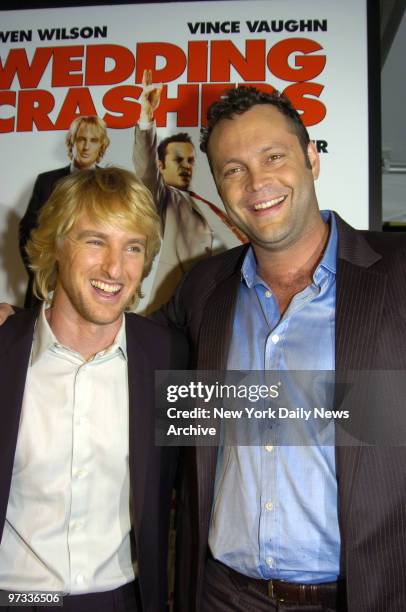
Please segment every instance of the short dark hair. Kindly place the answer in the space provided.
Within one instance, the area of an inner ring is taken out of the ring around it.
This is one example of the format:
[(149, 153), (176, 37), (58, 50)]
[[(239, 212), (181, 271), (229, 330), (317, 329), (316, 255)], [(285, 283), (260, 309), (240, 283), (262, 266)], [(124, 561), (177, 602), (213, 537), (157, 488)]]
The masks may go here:
[(275, 107), (279, 112), (285, 116), (292, 127), (294, 132), (297, 136), (305, 156), (306, 164), (310, 165), (307, 150), (310, 140), (308, 132), (301, 119), (299, 114), (292, 104), (288, 97), (276, 90), (271, 93), (261, 91), (254, 87), (246, 86), (237, 86), (239, 87), (226, 90), (224, 95), (216, 102), (211, 105), (207, 112), (207, 127), (201, 128), (200, 143), (200, 147), (201, 151), (207, 154), (209, 139), (214, 128), (221, 119), (233, 119), (234, 115), (242, 114), (249, 110), (256, 105), (270, 105)]
[(157, 148), (158, 159), (164, 164), (166, 153), (167, 146), (171, 143), (177, 142), (188, 143), (194, 147), (192, 140), (189, 134), (185, 132), (180, 132), (164, 139), (160, 143)]

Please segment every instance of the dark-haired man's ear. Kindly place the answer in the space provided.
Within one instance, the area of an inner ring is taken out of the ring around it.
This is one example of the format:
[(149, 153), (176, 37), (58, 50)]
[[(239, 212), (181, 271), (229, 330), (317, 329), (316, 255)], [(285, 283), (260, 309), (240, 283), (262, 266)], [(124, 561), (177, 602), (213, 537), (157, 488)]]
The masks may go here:
[(317, 148), (314, 142), (310, 141), (307, 148), (308, 158), (310, 162), (311, 169), (313, 176), (314, 180), (317, 180), (320, 170), (320, 160)]

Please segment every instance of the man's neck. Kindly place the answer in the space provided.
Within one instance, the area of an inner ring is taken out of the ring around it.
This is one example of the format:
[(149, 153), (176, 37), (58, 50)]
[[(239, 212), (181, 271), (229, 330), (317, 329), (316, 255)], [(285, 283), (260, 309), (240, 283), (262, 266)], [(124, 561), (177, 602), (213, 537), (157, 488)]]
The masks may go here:
[(66, 315), (62, 309), (51, 307), (45, 311), (46, 318), (58, 342), (80, 354), (86, 361), (90, 361), (98, 352), (105, 350), (112, 345), (120, 329), (122, 322), (122, 316), (115, 322), (105, 325), (96, 324)]
[(270, 250), (254, 244), (254, 249), (257, 259), (257, 270), (258, 274), (272, 290), (278, 301), (281, 314), (286, 310), (292, 298), (312, 282), (314, 271), (322, 258), (329, 236), (329, 225), (322, 221), (300, 240), (293, 244), (289, 248), (278, 250)]

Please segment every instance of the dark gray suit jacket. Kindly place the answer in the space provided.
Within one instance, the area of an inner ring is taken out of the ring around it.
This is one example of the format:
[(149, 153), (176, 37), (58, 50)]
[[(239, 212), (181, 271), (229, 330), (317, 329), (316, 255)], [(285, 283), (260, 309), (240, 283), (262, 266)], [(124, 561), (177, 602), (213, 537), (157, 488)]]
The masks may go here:
[(24, 305), (27, 308), (34, 306), (38, 301), (33, 295), (33, 276), (31, 271), (28, 266), (28, 259), (26, 254), (25, 247), (30, 237), (31, 232), (37, 225), (38, 216), (41, 209), (50, 196), (57, 182), (64, 177), (70, 174), (70, 165), (39, 174), (36, 179), (31, 197), (26, 211), (19, 224), (19, 248), (21, 256), (29, 278), (29, 281), (26, 293)]
[[(406, 603), (406, 448), (372, 446), (366, 447), (336, 445), (336, 468), (339, 496), (338, 500), (341, 537), (341, 571), (347, 582), (349, 612), (404, 612)], [(406, 370), (406, 236), (356, 231), (338, 218), (339, 244), (338, 249), (335, 356), (337, 373), (349, 370)], [(247, 247), (239, 247), (200, 263), (185, 277), (174, 298), (160, 315), (187, 333), (191, 343), (194, 364), (200, 369), (225, 369), (233, 319), (234, 307), (239, 284), (241, 263)], [(190, 612), (200, 610), (216, 464), (216, 449), (212, 447), (184, 448), (182, 492), (178, 495), (179, 525), (178, 535), (177, 612)], [(351, 407), (368, 419), (368, 406), (359, 405)], [(382, 411), (386, 410), (385, 398), (392, 390), (382, 389)]]
[[(172, 490), (177, 462), (177, 450), (173, 448), (156, 447), (154, 443), (154, 370), (187, 369), (187, 345), (182, 335), (131, 313), (126, 316), (126, 330), (128, 363), (130, 436), (129, 441), (130, 475), (134, 520), (134, 528), (143, 612), (157, 612), (166, 610), (167, 577), (166, 573), (169, 521)], [(0, 538), (3, 530), (7, 507), (25, 383), (32, 342), (35, 319), (35, 313), (28, 311), (22, 311), (8, 319), (0, 329), (0, 379), (1, 399), (0, 404), (2, 426), (0, 432)]]

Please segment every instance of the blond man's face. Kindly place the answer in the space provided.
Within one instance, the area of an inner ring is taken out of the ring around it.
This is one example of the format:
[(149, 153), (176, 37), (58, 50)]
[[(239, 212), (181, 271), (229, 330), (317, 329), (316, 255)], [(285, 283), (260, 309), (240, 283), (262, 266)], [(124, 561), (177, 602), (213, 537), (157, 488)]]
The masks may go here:
[(99, 130), (95, 125), (82, 123), (77, 131), (72, 151), (72, 155), (75, 166), (80, 169), (87, 169), (92, 167), (95, 165), (99, 158), (102, 147), (102, 137)]

